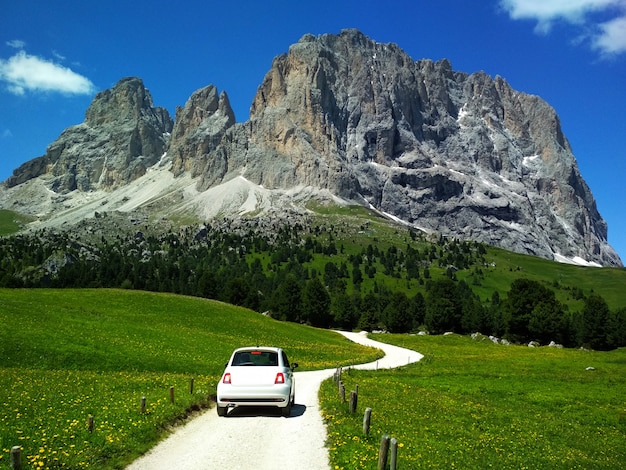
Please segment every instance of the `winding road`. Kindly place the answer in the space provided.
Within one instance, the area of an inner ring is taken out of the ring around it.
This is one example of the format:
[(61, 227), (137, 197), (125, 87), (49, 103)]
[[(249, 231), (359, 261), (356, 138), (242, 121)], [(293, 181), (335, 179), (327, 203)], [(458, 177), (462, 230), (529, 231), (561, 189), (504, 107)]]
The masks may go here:
[[(330, 469), (328, 453), (325, 443), (327, 435), (319, 407), (318, 393), (321, 382), (334, 374), (334, 368), (317, 371), (296, 372), (296, 403), (289, 418), (283, 418), (279, 411), (252, 408), (234, 409), (227, 418), (220, 418), (212, 409), (189, 421), (128, 467), (127, 470), (212, 470), (217, 469), (240, 470), (273, 470), (278, 468), (291, 469), (326, 470)], [(351, 366), (356, 369), (371, 369), (393, 368), (419, 361), (423, 356), (415, 351), (370, 340), (364, 333), (339, 332), (354, 342), (383, 350), (386, 356), (372, 363)]]

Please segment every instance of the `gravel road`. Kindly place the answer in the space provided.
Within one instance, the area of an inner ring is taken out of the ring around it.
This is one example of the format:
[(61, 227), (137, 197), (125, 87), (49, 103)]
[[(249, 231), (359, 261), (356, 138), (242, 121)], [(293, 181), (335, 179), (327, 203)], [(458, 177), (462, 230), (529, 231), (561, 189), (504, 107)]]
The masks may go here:
[[(296, 403), (289, 418), (283, 418), (278, 410), (258, 408), (234, 409), (227, 418), (219, 418), (214, 409), (208, 410), (179, 428), (146, 454), (128, 466), (126, 470), (207, 470), (211, 469), (246, 470), (304, 469), (311, 470), (329, 470), (329, 459), (325, 443), (327, 435), (319, 409), (318, 393), (321, 382), (333, 374), (334, 368), (318, 371), (296, 372)], [(422, 355), (414, 351), (370, 340), (364, 333), (339, 332), (352, 341), (383, 350), (386, 356), (372, 363), (353, 366), (358, 369), (392, 368), (419, 361)]]

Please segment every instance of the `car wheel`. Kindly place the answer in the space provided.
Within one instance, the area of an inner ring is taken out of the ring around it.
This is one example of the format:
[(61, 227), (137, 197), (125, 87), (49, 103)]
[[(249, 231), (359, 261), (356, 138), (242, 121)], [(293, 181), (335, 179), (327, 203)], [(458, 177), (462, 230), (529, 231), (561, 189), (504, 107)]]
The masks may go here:
[(290, 400), (286, 407), (285, 406), (282, 410), (282, 415), (285, 417), (289, 417), (291, 413), (292, 406), (292, 402)]
[(217, 412), (218, 416), (222, 416), (223, 417), (227, 416), (228, 408), (226, 407), (217, 406)]

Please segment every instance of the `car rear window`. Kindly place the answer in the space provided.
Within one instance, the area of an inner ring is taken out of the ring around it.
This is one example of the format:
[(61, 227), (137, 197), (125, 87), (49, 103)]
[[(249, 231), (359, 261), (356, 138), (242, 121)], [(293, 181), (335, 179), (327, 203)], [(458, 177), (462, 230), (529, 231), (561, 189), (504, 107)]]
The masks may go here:
[(232, 362), (233, 366), (278, 366), (278, 353), (271, 351), (263, 351), (253, 350), (251, 351), (242, 351), (236, 352)]

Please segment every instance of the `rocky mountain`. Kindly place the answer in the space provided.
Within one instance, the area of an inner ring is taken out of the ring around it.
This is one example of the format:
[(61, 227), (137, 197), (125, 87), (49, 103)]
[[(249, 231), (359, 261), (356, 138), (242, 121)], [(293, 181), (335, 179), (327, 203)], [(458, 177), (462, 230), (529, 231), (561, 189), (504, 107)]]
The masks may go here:
[[(210, 85), (193, 93), (183, 108), (177, 108), (174, 128), (168, 154), (173, 161), (173, 172), (177, 177), (184, 172), (189, 172), (193, 178), (208, 175), (222, 175), (223, 171), (218, 168), (223, 164), (224, 156), (216, 155), (215, 150), (219, 145), (226, 131), (235, 124), (235, 116), (225, 92), (218, 95), (217, 87)], [(205, 188), (221, 178), (220, 176), (204, 184)]]
[(48, 184), (52, 191), (63, 194), (77, 190), (85, 192), (95, 189), (106, 189), (111, 190), (130, 183), (145, 173), (147, 169), (159, 161), (165, 152), (173, 122), (166, 109), (154, 106), (149, 92), (140, 78), (127, 78), (120, 81), (111, 89), (99, 92), (87, 110), (84, 123), (68, 128), (48, 147), (45, 155), (27, 162), (16, 170), (6, 183), (9, 188), (46, 174), (53, 177)]
[[(429, 232), (476, 240), (547, 258), (578, 258), (604, 265), (621, 266), (621, 260), (607, 242), (607, 226), (597, 210), (594, 199), (580, 172), (555, 110), (540, 98), (513, 90), (503, 78), (454, 71), (449, 61), (413, 60), (396, 45), (377, 43), (356, 30), (346, 30), (337, 35), (305, 36), (285, 54), (275, 58), (254, 99), (249, 121), (237, 124), (226, 94), (211, 85), (195, 92), (183, 107), (177, 109), (174, 126), (165, 111), (154, 106), (140, 79), (124, 79), (112, 89), (99, 94), (87, 112), (85, 123), (67, 129), (43, 156), (19, 167), (5, 185), (11, 188), (44, 174), (53, 175), (45, 184), (55, 192), (111, 190), (133, 184), (152, 165), (166, 162), (173, 182), (189, 178), (193, 187), (180, 188), (178, 203), (202, 213), (202, 208), (188, 199), (197, 198), (205, 205), (216, 198), (229, 198), (227, 188), (237, 186), (237, 197), (242, 200), (234, 213), (259, 213), (258, 201), (279, 193), (284, 204), (286, 194), (312, 197), (320, 191), (348, 202), (363, 204)], [(250, 195), (242, 197), (243, 181)], [(160, 160), (165, 148), (168, 156)]]

